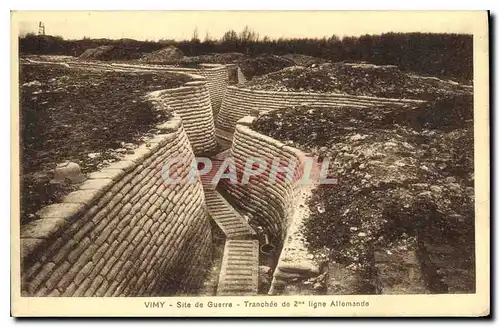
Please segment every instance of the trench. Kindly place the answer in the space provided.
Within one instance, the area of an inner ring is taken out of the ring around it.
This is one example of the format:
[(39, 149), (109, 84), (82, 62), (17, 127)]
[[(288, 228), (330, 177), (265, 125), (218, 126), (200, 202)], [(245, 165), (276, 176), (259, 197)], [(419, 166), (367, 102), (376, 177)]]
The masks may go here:
[(262, 226), (258, 224), (251, 214), (240, 206), (238, 201), (230, 196), (221, 184), (217, 188), (209, 184), (204, 184), (204, 188), (209, 215), (211, 222), (213, 239), (212, 250), (212, 261), (199, 294), (203, 296), (219, 296), (264, 295), (268, 294), (271, 284), (273, 274), (279, 257), (282, 241), (278, 236), (272, 234)]
[[(307, 199), (315, 185), (308, 185), (300, 189), (299, 197), (292, 199), (285, 195), (285, 204), (272, 201), (260, 206), (252, 205), (248, 206), (254, 199), (233, 195), (231, 183), (226, 179), (221, 179), (218, 185), (211, 185), (209, 180), (202, 177), (208, 210), (214, 229), (215, 240), (213, 261), (201, 292), (204, 295), (269, 295), (292, 294), (325, 294), (322, 290), (311, 290), (307, 283), (311, 278), (320, 275), (319, 269), (304, 267), (303, 263), (311, 262), (305, 256), (309, 253), (302, 241), (300, 228), (303, 219), (309, 217)], [(229, 151), (224, 151), (212, 157), (213, 167), (218, 170), (221, 161), (231, 155)], [(245, 251), (248, 256), (231, 254), (231, 247), (236, 245), (241, 248), (242, 255)], [(220, 142), (220, 147), (228, 149), (231, 145), (231, 139), (227, 138)], [(259, 188), (262, 192), (276, 192), (266, 186)], [(252, 269), (238, 269), (238, 266), (251, 265)], [(287, 205), (295, 208), (292, 213), (287, 211)], [(289, 253), (282, 258), (283, 248)], [(243, 287), (251, 284), (251, 291)], [(227, 284), (235, 285), (228, 289)], [(283, 289), (285, 285), (289, 285), (287, 290)], [(222, 140), (219, 133), (218, 141)]]
[[(420, 281), (423, 277), (431, 293), (442, 293), (447, 291), (438, 274), (439, 262), (436, 257), (451, 251), (445, 245), (430, 247), (424, 236), (420, 235), (416, 244), (405, 254), (407, 267), (405, 271), (401, 271), (400, 262), (390, 262), (379, 249), (372, 249), (367, 257), (370, 268), (362, 277), (366, 282), (360, 287), (350, 285), (353, 275), (341, 264), (333, 263), (326, 267), (322, 266), (306, 267), (300, 265), (308, 260), (301, 257), (306, 251), (298, 253), (289, 250), (300, 246), (299, 217), (308, 213), (298, 211), (291, 216), (282, 207), (287, 208), (291, 203), (276, 202), (270, 197), (250, 213), (245, 196), (234, 196), (226, 183), (213, 185), (202, 177), (201, 181), (210, 229), (210, 259), (204, 271), (201, 285), (190, 285), (190, 295), (213, 296), (229, 296), (299, 294), (356, 294), (401, 293), (402, 287), (410, 288), (406, 285), (399, 285), (393, 281), (395, 275), (399, 281), (406, 279), (416, 285), (421, 285)], [(143, 280), (153, 273), (165, 273), (164, 280), (170, 280), (171, 286), (157, 285), (158, 289), (144, 283), (137, 292), (145, 296), (172, 294), (180, 294), (176, 286), (199, 261), (185, 263), (189, 267), (178, 270), (164, 271), (150, 267), (136, 279)], [(215, 123), (215, 138), (217, 145), (204, 155), (219, 163), (230, 154), (227, 150), (232, 147), (233, 131), (217, 128), (217, 112), (211, 112), (208, 104), (212, 99), (208, 99), (203, 110)], [(237, 84), (238, 75), (235, 67), (231, 67), (226, 79), (227, 84)], [(183, 240), (190, 244), (185, 255), (196, 252), (199, 245), (196, 240)], [(422, 287), (412, 286), (410, 290), (414, 293), (424, 293), (428, 291)], [(194, 119), (193, 117), (202, 115), (201, 110), (194, 114), (190, 111), (183, 120)], [(153, 266), (146, 260), (138, 260), (139, 267)], [(303, 197), (293, 205), (308, 207)], [(251, 143), (257, 141), (250, 134), (242, 137)], [(453, 283), (459, 285), (461, 276), (453, 276)], [(310, 281), (323, 275), (328, 281)], [(148, 241), (147, 248), (155, 248), (154, 241)], [(185, 100), (196, 101), (190, 94)], [(291, 198), (285, 197), (285, 202), (292, 202)], [(201, 89), (204, 85), (190, 85)], [(307, 195), (311, 190), (301, 190)], [(319, 287), (307, 287), (320, 283)], [(122, 294), (133, 291), (125, 289)], [(299, 260), (292, 265), (294, 258)], [(101, 294), (97, 291), (91, 295)]]
[[(253, 294), (269, 295), (310, 294), (346, 295), (351, 294), (416, 294), (469, 293), (475, 291), (473, 262), (474, 258), (473, 250), (465, 245), (455, 248), (442, 239), (442, 233), (430, 229), (425, 232), (419, 232), (409, 239), (384, 246), (368, 246), (361, 261), (348, 259), (344, 262), (331, 261), (323, 263), (303, 274), (304, 267), (282, 269), (284, 252), (290, 248), (288, 238), (293, 237), (293, 231), (288, 228), (287, 223), (294, 224), (295, 216), (283, 226), (271, 227), (269, 213), (278, 210), (271, 202), (266, 203), (267, 209), (256, 210), (252, 215), (245, 208), (246, 196), (233, 197), (224, 183), (218, 185), (217, 190), (242, 217), (248, 217), (248, 223), (256, 234), (250, 238), (258, 242), (258, 260), (259, 281)], [(222, 120), (216, 118), (217, 142), (222, 149), (231, 147), (232, 133), (218, 125)], [(240, 101), (249, 107), (255, 104), (235, 95), (231, 98), (232, 104), (227, 108), (234, 109), (236, 101)], [(216, 259), (216, 266), (223, 267), (224, 251), (219, 250), (220, 259)], [(457, 235), (457, 240), (473, 238), (473, 235)], [(259, 145), (251, 147), (251, 151), (257, 151), (262, 142), (250, 139)], [(303, 286), (310, 285), (315, 278), (319, 286), (311, 288)], [(360, 264), (361, 269), (352, 270), (353, 263)], [(269, 243), (274, 251), (264, 251)], [(219, 267), (219, 277), (223, 275), (223, 271)], [(284, 220), (290, 219), (284, 213)], [(236, 292), (228, 295), (240, 295)], [(347, 243), (346, 248), (352, 246)], [(323, 279), (319, 280), (320, 275)]]
[[(164, 123), (159, 134), (146, 142), (138, 150), (125, 154), (130, 159), (117, 162), (107, 171), (94, 172), (60, 203), (44, 209), (44, 213), (58, 219), (38, 219), (21, 230), (22, 294), (32, 296), (152, 296), (211, 294), (219, 292), (220, 266), (229, 264), (232, 277), (237, 263), (234, 258), (250, 262), (251, 271), (236, 270), (236, 274), (248, 275), (245, 292), (252, 294), (258, 290), (258, 242), (254, 231), (229, 204), (222, 202), (220, 225), (206, 213), (202, 183), (161, 188), (155, 186), (163, 178), (156, 170), (164, 160), (178, 154), (211, 153), (216, 152), (213, 121), (214, 99), (222, 95), (228, 82), (227, 68), (220, 65), (198, 65), (184, 69), (163, 69), (168, 73), (188, 74), (194, 81), (177, 88), (161, 90), (147, 96), (159, 110), (173, 109), (175, 117)], [(75, 61), (64, 64), (70, 68), (106, 71), (147, 71), (157, 69), (152, 66), (110, 64), (97, 62), (86, 63)], [(224, 254), (229, 243), (232, 255), (229, 261)], [(229, 296), (233, 287), (228, 283)], [(233, 215), (227, 219), (228, 209)], [(70, 221), (73, 216), (82, 218)], [(224, 200), (217, 192), (217, 199)]]

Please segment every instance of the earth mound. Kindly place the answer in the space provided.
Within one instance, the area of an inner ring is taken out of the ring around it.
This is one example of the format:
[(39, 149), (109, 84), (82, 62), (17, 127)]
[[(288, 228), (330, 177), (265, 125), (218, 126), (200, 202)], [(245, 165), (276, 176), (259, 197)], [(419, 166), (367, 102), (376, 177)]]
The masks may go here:
[(186, 57), (185, 60), (190, 61), (203, 63), (224, 64), (231, 64), (236, 63), (248, 57), (242, 53), (232, 52), (227, 53), (213, 53), (195, 56), (190, 57)]
[(84, 51), (78, 58), (81, 59), (88, 60), (92, 59), (101, 60), (108, 56), (108, 53), (112, 51), (115, 47), (116, 46), (110, 45), (103, 45), (105, 46), (100, 46), (96, 48), (91, 48)]
[(172, 46), (168, 46), (159, 50), (148, 53), (143, 56), (140, 60), (140, 61), (145, 62), (165, 62), (165, 61), (169, 62), (173, 60), (179, 60), (183, 58), (184, 54), (181, 50), (176, 47)]
[[(371, 108), (299, 106), (272, 111), (262, 115), (253, 124), (253, 129), (318, 156), (320, 160), (329, 159), (329, 172), (338, 179), (337, 185), (318, 185), (308, 203), (312, 214), (303, 227), (307, 243), (313, 251), (347, 267), (357, 281), (352, 294), (378, 293), (374, 272), (374, 253), (385, 253), (390, 256), (398, 251), (415, 251), (421, 254), (419, 259), (426, 277), (429, 290), (433, 293), (475, 292), (474, 251), (474, 188), (473, 107), (472, 97), (456, 96), (419, 105), (377, 107)], [(439, 263), (438, 269), (429, 264), (428, 254), (438, 249), (447, 249), (448, 253)]]
[(311, 56), (300, 54), (290, 53), (292, 54), (286, 54), (281, 56), (284, 58), (289, 59), (293, 61), (297, 66), (310, 66), (316, 64), (322, 64), (327, 62), (328, 61), (324, 59)]
[(260, 76), (281, 70), (281, 69), (295, 65), (294, 61), (280, 56), (274, 55), (261, 55), (261, 56), (239, 60), (237, 63), (245, 76), (249, 80), (255, 77)]
[(123, 44), (98, 46), (98, 47), (85, 50), (78, 58), (80, 60), (94, 60), (113, 61), (130, 60), (134, 60), (138, 59), (142, 56), (143, 52), (139, 43), (125, 43)]
[(307, 67), (293, 66), (259, 77), (247, 83), (244, 87), (259, 90), (294, 92), (306, 92), (333, 93), (403, 99), (415, 99), (430, 100), (451, 95), (462, 94), (472, 94), (472, 89), (451, 81), (447, 81), (436, 78), (427, 78), (403, 72), (393, 65), (381, 66), (366, 64), (326, 63), (313, 67)]

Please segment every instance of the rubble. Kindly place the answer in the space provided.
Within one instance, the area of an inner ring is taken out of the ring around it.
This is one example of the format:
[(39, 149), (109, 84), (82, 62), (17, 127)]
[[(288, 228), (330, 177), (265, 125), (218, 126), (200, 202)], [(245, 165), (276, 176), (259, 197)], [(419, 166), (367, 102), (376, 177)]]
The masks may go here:
[(327, 60), (320, 58), (315, 57), (301, 54), (291, 53), (292, 54), (287, 54), (280, 56), (282, 57), (293, 61), (295, 65), (300, 66), (304, 66), (306, 67), (314, 65), (318, 65), (327, 63)]
[(173, 46), (169, 46), (159, 50), (151, 52), (151, 53), (144, 54), (142, 58), (139, 59), (139, 61), (144, 62), (161, 62), (175, 60), (179, 60), (183, 58), (184, 56), (183, 52), (179, 49)]
[[(346, 264), (360, 279), (360, 289), (376, 291), (365, 283), (373, 274), (373, 252), (375, 248), (386, 248), (395, 243), (419, 236), (421, 241), (445, 240), (457, 248), (469, 270), (474, 270), (474, 194), (469, 190), (474, 187), (473, 143), (472, 102), (464, 102), (462, 108), (455, 108), (444, 113), (436, 106), (431, 114), (433, 103), (421, 106), (358, 108), (331, 108), (308, 106), (291, 107), (266, 113), (254, 121), (253, 129), (282, 141), (290, 141), (296, 147), (330, 160), (330, 170), (338, 179), (338, 185), (321, 185), (315, 190), (309, 204), (311, 215), (303, 227), (307, 242), (314, 251), (328, 251), (331, 260)], [(458, 101), (447, 99), (448, 104)]]
[(259, 90), (293, 92), (320, 92), (369, 96), (403, 99), (412, 99), (433, 100), (439, 97), (462, 94), (472, 94), (470, 88), (436, 78), (428, 79), (401, 71), (395, 66), (383, 66), (354, 64), (334, 63), (312, 67), (292, 66), (257, 78), (245, 84), (245, 88)]
[(99, 60), (103, 59), (108, 56), (111, 51), (115, 49), (115, 46), (109, 45), (105, 45), (94, 48), (87, 49), (77, 58), (80, 59), (87, 60), (91, 59), (95, 59)]
[(143, 58), (138, 60), (140, 62), (146, 62), (149, 64), (159, 64), (175, 66), (182, 67), (196, 67), (203, 63), (206, 64), (234, 64), (249, 57), (243, 54), (234, 52), (228, 53), (214, 53), (206, 54), (195, 56), (171, 57), (160, 56), (156, 56), (145, 59), (150, 54), (145, 54)]
[(187, 57), (184, 58), (185, 61), (197, 62), (201, 63), (224, 64), (230, 64), (234, 63), (249, 57), (241, 53), (235, 52), (230, 52), (226, 53), (213, 53), (195, 56)]
[(295, 64), (293, 60), (285, 58), (280, 56), (274, 55), (261, 55), (261, 56), (243, 59), (236, 62), (240, 68), (247, 79), (251, 79), (257, 76), (261, 76), (267, 74), (278, 71), (286, 67), (294, 66)]

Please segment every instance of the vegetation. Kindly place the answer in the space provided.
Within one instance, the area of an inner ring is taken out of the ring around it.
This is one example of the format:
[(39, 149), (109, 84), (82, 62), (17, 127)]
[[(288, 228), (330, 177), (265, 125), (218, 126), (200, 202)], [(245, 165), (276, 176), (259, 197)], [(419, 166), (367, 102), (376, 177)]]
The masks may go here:
[(336, 36), (332, 36), (328, 38), (274, 39), (262, 37), (247, 27), (239, 33), (233, 30), (228, 31), (218, 40), (212, 40), (207, 32), (203, 41), (198, 38), (198, 32), (195, 30), (191, 39), (183, 41), (163, 40), (156, 42), (125, 39), (116, 40), (102, 39), (64, 40), (59, 37), (28, 35), (19, 39), (20, 54), (54, 54), (78, 56), (89, 48), (93, 48), (103, 45), (114, 45), (123, 49), (124, 57), (115, 59), (130, 59), (130, 53), (139, 54), (152, 52), (169, 45), (174, 45), (183, 51), (186, 56), (195, 56), (209, 53), (238, 52), (253, 56), (268, 54), (282, 55), (292, 53), (307, 55), (317, 57), (336, 62), (343, 61), (364, 61), (376, 64), (388, 64), (397, 65), (400, 69), (414, 71), (423, 74), (456, 79), (463, 81), (473, 79), (473, 35), (453, 34), (411, 33), (387, 33), (380, 35), (366, 35), (358, 37), (345, 37), (341, 39)]

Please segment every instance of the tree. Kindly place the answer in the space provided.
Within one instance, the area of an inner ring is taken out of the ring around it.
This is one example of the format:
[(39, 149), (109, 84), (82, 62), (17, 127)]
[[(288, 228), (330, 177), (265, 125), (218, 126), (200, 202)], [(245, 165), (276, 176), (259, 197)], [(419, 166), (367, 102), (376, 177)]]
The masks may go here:
[(191, 41), (194, 42), (198, 42), (200, 41), (198, 35), (198, 28), (196, 27), (193, 32), (193, 33)]
[(340, 42), (340, 38), (336, 35), (333, 35), (329, 37), (328, 40), (329, 43), (335, 43)]
[(161, 39), (157, 42), (163, 46), (166, 45), (175, 45), (176, 43), (177, 42), (173, 39)]
[(205, 35), (204, 42), (209, 42), (211, 41), (211, 37), (208, 31), (207, 31)]
[(240, 38), (239, 36), (240, 41), (245, 42), (253, 42), (257, 41), (258, 37), (258, 36), (255, 31), (252, 30), (247, 26), (246, 25), (240, 34)]
[(237, 33), (233, 30), (228, 30), (230, 31), (225, 32), (223, 36), (222, 37), (221, 41), (224, 42), (233, 42), (238, 41), (238, 37)]

